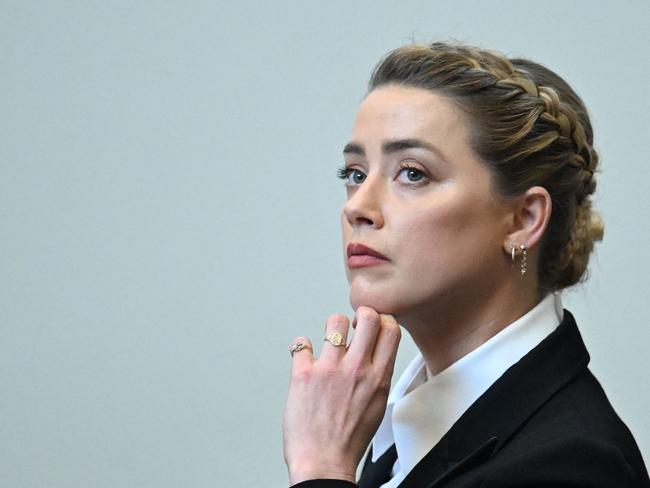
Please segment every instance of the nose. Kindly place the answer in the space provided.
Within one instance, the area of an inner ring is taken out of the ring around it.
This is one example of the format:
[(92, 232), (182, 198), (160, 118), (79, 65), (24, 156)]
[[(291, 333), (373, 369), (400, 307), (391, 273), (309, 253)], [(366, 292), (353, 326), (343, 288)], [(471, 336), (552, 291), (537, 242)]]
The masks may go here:
[(382, 207), (382, 196), (384, 192), (381, 187), (381, 182), (374, 179), (368, 176), (364, 182), (353, 190), (343, 208), (343, 213), (347, 221), (352, 227), (367, 226), (375, 228), (379, 228), (384, 225), (384, 221)]

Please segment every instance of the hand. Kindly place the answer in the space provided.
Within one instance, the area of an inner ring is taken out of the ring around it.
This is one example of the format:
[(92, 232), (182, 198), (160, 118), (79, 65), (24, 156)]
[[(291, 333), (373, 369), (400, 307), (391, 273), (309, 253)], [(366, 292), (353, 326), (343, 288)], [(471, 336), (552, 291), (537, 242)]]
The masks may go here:
[[(308, 479), (331, 478), (355, 482), (357, 467), (384, 414), (398, 345), (401, 337), (400, 327), (392, 316), (380, 314), (368, 307), (359, 307), (356, 313), (354, 338), (347, 347), (337, 347), (325, 341), (320, 358), (314, 358), (311, 341), (301, 336), (293, 343), (304, 342), (305, 348), (293, 354), (290, 386), (284, 417), (284, 453), (291, 485)], [(347, 340), (349, 325), (348, 318), (340, 314), (328, 317), (325, 334), (338, 332)]]

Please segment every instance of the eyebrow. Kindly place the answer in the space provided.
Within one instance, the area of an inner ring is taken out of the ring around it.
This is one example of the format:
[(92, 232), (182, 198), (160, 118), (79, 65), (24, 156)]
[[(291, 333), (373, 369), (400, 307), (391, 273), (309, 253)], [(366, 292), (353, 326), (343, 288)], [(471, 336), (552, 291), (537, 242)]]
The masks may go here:
[[(389, 154), (408, 149), (425, 149), (433, 153), (445, 162), (446, 159), (440, 150), (439, 150), (433, 145), (420, 139), (411, 138), (387, 141), (382, 144), (382, 152), (385, 154)], [(365, 150), (361, 144), (355, 142), (351, 142), (346, 144), (343, 150), (343, 154), (354, 154), (365, 157)]]

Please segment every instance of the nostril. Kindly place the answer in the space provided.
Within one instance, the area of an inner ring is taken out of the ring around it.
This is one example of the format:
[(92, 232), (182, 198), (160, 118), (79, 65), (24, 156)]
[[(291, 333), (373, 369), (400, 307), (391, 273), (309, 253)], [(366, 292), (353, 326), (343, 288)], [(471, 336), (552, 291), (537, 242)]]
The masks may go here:
[(358, 223), (361, 224), (374, 225), (374, 223), (372, 219), (366, 217), (362, 217), (362, 216), (357, 218)]
[(350, 196), (343, 208), (344, 215), (351, 226), (363, 226), (380, 227), (382, 224), (382, 211), (380, 203), (374, 192), (369, 191), (370, 187), (364, 187), (356, 190), (354, 194)]
[(345, 216), (348, 221), (351, 225), (374, 225), (374, 220), (368, 211), (363, 211), (358, 208), (347, 207), (344, 211)]

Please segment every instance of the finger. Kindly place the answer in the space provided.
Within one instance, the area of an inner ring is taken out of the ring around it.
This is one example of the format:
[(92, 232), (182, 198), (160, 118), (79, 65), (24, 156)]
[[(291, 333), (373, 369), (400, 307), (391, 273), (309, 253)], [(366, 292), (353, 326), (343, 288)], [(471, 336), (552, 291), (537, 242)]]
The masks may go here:
[(326, 322), (325, 333), (325, 338), (323, 348), (321, 354), (321, 358), (328, 360), (339, 358), (345, 354), (349, 330), (349, 319), (344, 315), (331, 315)]
[(356, 310), (355, 321), (356, 323), (354, 337), (348, 348), (348, 355), (352, 358), (371, 362), (372, 356), (380, 325), (380, 321), (379, 314), (372, 308), (365, 306), (361, 306)]
[(378, 368), (387, 372), (388, 376), (392, 376), (398, 347), (401, 337), (401, 330), (399, 325), (392, 315), (380, 314), (380, 326), (378, 335), (372, 357), (372, 363)]
[(296, 337), (289, 348), (292, 359), (292, 372), (308, 367), (312, 364), (314, 360), (312, 343), (308, 338), (300, 336), (302, 337)]

